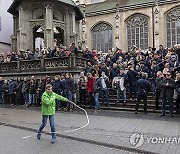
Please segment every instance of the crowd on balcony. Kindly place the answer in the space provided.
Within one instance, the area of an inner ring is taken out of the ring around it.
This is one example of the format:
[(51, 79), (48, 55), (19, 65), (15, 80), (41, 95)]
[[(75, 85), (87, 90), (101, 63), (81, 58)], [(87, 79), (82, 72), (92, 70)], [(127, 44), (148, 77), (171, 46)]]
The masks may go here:
[[(170, 115), (173, 116), (173, 102), (175, 99), (177, 112), (179, 113), (180, 91), (180, 46), (178, 45), (170, 49), (165, 49), (160, 44), (159, 49), (149, 48), (146, 52), (141, 50), (136, 50), (135, 46), (128, 52), (123, 51), (117, 47), (114, 53), (109, 49), (106, 55), (101, 51), (97, 52), (94, 48), (91, 52), (86, 46), (86, 49), (79, 52), (83, 53), (81, 57), (88, 59), (87, 66), (81, 74), (77, 82), (76, 83), (71, 74), (67, 73), (60, 76), (55, 76), (54, 78), (48, 77), (43, 77), (38, 81), (32, 77), (29, 82), (26, 77), (22, 81), (19, 77), (16, 81), (12, 79), (9, 81), (1, 79), (0, 84), (1, 99), (3, 103), (20, 104), (24, 104), (24, 106), (40, 105), (40, 97), (45, 89), (45, 85), (51, 83), (55, 92), (64, 96), (71, 100), (76, 102), (78, 93), (79, 99), (78, 103), (81, 105), (91, 105), (95, 107), (95, 111), (100, 110), (99, 99), (100, 95), (102, 99), (102, 106), (104, 106), (106, 101), (107, 106), (110, 107), (109, 98), (109, 88), (117, 93), (117, 104), (122, 102), (125, 106), (127, 102), (127, 97), (129, 97), (131, 101), (136, 101), (136, 106), (135, 110), (137, 114), (138, 111), (140, 100), (143, 100), (144, 104), (144, 112), (147, 113), (147, 95), (150, 90), (156, 98), (155, 102), (156, 106), (155, 110), (159, 110), (159, 100), (161, 97), (162, 105), (162, 116), (164, 116), (167, 102), (168, 102)], [(33, 52), (29, 50), (27, 54), (23, 53), (16, 54), (13, 52), (6, 57), (4, 61), (14, 61), (18, 59), (29, 59), (27, 60), (37, 59), (42, 57), (47, 58), (58, 57), (62, 58), (65, 56), (74, 55), (78, 56), (79, 48), (73, 43), (69, 49), (62, 47), (57, 47), (53, 50), (44, 48), (41, 51), (37, 50)], [(65, 107), (65, 110), (70, 111), (74, 108), (69, 104), (67, 105), (61, 102), (57, 102), (58, 111)], [(3, 59), (1, 55), (1, 60)]]
[(29, 49), (28, 49), (25, 51), (17, 51), (19, 52), (9, 51), (6, 54), (6, 55), (3, 53), (0, 54), (0, 62), (8, 62), (20, 60), (37, 60), (41, 58), (51, 58), (56, 57), (60, 58), (67, 57), (75, 53), (77, 53), (77, 48), (76, 48), (74, 43), (72, 43), (72, 45), (68, 48), (64, 46), (57, 46), (53, 49), (49, 48), (46, 48), (46, 47), (42, 49), (36, 48), (36, 49), (32, 51)]

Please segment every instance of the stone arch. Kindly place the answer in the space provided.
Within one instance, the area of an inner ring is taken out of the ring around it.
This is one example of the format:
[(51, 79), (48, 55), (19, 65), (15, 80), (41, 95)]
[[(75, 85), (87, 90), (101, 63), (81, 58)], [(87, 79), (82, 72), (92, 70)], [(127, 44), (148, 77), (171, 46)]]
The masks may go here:
[(170, 9), (165, 13), (166, 21), (166, 28), (167, 26), (166, 35), (167, 43), (167, 47), (171, 48), (172, 47), (176, 44), (180, 44), (180, 6), (175, 6), (177, 7), (174, 7)]
[[(42, 43), (44, 46), (44, 28), (42, 26), (38, 25), (37, 25), (33, 27), (33, 47), (34, 49), (37, 48), (37, 45), (38, 44), (39, 44), (40, 47), (38, 47), (40, 49), (43, 48)], [(38, 41), (39, 42), (37, 43), (37, 39)]]
[(148, 49), (149, 37), (149, 16), (140, 13), (136, 13), (130, 16), (125, 20), (127, 29), (127, 39), (128, 49), (130, 50), (133, 45), (134, 47), (134, 45), (138, 48), (144, 49), (142, 50)]
[(44, 19), (44, 10), (41, 8), (37, 8), (33, 10), (32, 11), (32, 19)]
[(109, 22), (105, 21), (100, 21), (96, 23), (89, 29), (92, 31), (93, 31), (94, 27), (95, 27), (100, 24), (103, 23), (109, 25), (112, 29), (113, 27)]
[(60, 11), (55, 9), (53, 13), (53, 19), (56, 20), (60, 21), (64, 21), (64, 14)]
[(97, 23), (91, 28), (92, 38), (92, 47), (97, 50), (100, 51), (106, 52), (110, 49), (112, 49), (112, 25), (107, 22), (103, 21), (101, 21)]

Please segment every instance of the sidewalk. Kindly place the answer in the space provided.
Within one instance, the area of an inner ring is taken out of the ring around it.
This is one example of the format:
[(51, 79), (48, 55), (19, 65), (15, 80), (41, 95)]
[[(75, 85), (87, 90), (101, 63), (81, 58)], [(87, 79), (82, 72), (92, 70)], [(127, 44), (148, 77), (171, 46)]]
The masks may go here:
[[(143, 153), (150, 152), (154, 153), (171, 154), (180, 154), (180, 116), (175, 114), (174, 118), (169, 117), (168, 115), (164, 117), (160, 117), (159, 114), (149, 113), (148, 114), (140, 113), (136, 115), (132, 112), (101, 111), (96, 113), (91, 110), (87, 111), (89, 115), (90, 123), (87, 127), (78, 131), (68, 133), (64, 132), (70, 130), (75, 129), (81, 127), (87, 123), (86, 115), (82, 111), (78, 110), (73, 112), (57, 112), (55, 117), (56, 129), (58, 134), (72, 138), (82, 139), (82, 141), (86, 141), (95, 142), (99, 144), (106, 145), (104, 144), (111, 145), (118, 148), (123, 148), (132, 152)], [(38, 129), (41, 123), (41, 117), (40, 108), (25, 108), (21, 107), (5, 108), (2, 106), (0, 106), (0, 122), (8, 124), (15, 126), (20, 126), (26, 128), (30, 128), (34, 130)], [(48, 132), (50, 131), (49, 123), (44, 130)], [(27, 136), (33, 134), (31, 131)], [(141, 138), (138, 140), (139, 135)]]

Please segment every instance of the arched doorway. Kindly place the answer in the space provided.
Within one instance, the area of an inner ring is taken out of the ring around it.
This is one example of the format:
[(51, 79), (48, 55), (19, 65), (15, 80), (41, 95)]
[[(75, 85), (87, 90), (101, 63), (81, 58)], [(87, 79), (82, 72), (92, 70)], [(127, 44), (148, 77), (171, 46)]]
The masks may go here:
[(44, 48), (44, 28), (40, 26), (37, 26), (33, 28), (33, 47), (34, 49), (39, 48), (40, 49)]
[(62, 28), (58, 27), (54, 27), (53, 29), (54, 33), (54, 38), (55, 42), (54, 42), (56, 46), (59, 46), (64, 45), (64, 30)]

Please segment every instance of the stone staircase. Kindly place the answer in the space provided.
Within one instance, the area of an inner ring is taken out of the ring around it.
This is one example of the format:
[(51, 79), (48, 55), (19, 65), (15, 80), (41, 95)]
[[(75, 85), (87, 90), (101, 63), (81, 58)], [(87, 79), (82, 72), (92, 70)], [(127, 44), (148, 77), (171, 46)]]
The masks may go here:
[[(109, 109), (106, 105), (106, 101), (104, 107), (101, 108), (105, 110), (109, 110), (126, 111), (135, 111), (136, 100), (132, 101), (129, 100), (129, 96), (127, 92), (127, 101), (126, 105), (123, 104), (123, 100), (121, 97), (120, 103), (117, 104), (116, 101), (117, 103), (117, 96), (116, 91), (115, 91), (111, 89), (110, 92), (109, 97), (110, 107)], [(159, 110), (154, 110), (155, 108), (155, 96), (153, 96), (152, 92), (149, 92), (148, 95), (147, 106), (147, 110), (148, 112), (161, 113), (161, 106), (162, 102), (160, 98), (159, 102)], [(139, 110), (140, 112), (144, 110), (144, 105), (142, 101), (141, 102), (139, 106)], [(168, 114), (169, 110), (169, 106), (167, 103), (166, 107), (166, 111)], [(176, 110), (176, 106), (174, 101), (174, 114)], [(101, 101), (101, 97), (100, 100), (100, 104), (102, 105)], [(121, 96), (122, 98), (122, 95)]]

